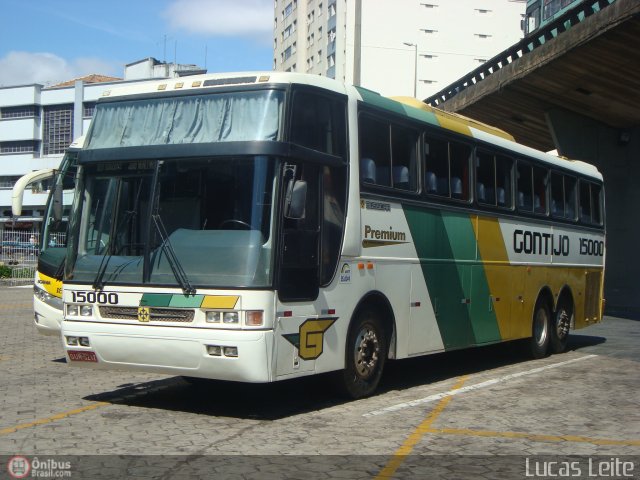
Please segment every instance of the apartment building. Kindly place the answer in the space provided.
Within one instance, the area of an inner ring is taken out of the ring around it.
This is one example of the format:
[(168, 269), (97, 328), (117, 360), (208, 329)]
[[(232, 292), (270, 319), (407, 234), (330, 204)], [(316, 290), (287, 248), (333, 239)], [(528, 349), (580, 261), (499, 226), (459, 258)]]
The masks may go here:
[(525, 12), (526, 0), (275, 0), (273, 70), (304, 72), (327, 76), (375, 90), (384, 95), (405, 95), (424, 98), (436, 92), (522, 38), (522, 22)]
[(24, 194), (23, 213), (19, 225), (15, 225), (11, 212), (11, 191), (16, 181), (23, 175), (35, 170), (58, 167), (65, 150), (74, 139), (86, 133), (97, 101), (107, 89), (127, 83), (159, 78), (164, 78), (205, 72), (196, 65), (167, 64), (151, 57), (125, 65), (124, 79), (94, 74), (47, 87), (37, 84), (0, 87), (0, 233), (4, 228), (29, 227), (41, 222), (48, 192), (36, 185)]

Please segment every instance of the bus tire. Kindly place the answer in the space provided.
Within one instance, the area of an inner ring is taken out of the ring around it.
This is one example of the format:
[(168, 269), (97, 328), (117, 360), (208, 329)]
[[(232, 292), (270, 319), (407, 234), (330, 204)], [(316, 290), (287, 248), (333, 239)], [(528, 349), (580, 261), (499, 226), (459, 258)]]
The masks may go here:
[(551, 352), (555, 354), (564, 352), (566, 349), (568, 341), (572, 313), (570, 308), (565, 303), (561, 303), (554, 314), (550, 330), (549, 340)]
[(550, 309), (547, 302), (544, 297), (540, 296), (535, 305), (532, 323), (532, 336), (530, 340), (530, 354), (534, 359), (538, 359), (546, 357), (549, 351), (551, 319)]
[(383, 326), (378, 314), (374, 310), (367, 308), (358, 313), (351, 325), (348, 333), (345, 357), (345, 369), (339, 372), (339, 387), (344, 395), (354, 399), (363, 398), (371, 395), (376, 389), (381, 378), (388, 351), (388, 343)]

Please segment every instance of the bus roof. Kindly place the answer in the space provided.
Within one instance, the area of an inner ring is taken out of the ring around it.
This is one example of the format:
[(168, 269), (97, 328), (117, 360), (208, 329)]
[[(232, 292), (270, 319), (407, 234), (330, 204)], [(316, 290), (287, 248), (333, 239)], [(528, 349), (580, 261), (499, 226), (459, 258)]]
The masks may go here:
[(510, 134), (502, 130), (464, 116), (431, 107), (416, 99), (409, 97), (387, 98), (376, 92), (360, 87), (350, 87), (336, 80), (317, 75), (288, 72), (259, 71), (257, 72), (243, 72), (208, 74), (157, 80), (118, 86), (104, 92), (101, 98), (105, 99), (155, 93), (193, 91), (204, 92), (210, 89), (232, 86), (242, 86), (266, 84), (297, 84), (310, 85), (342, 94), (354, 96), (365, 103), (438, 127), (494, 144), (518, 154), (534, 158), (550, 164), (569, 169), (602, 180), (602, 175), (594, 166), (584, 162), (568, 160), (518, 144)]

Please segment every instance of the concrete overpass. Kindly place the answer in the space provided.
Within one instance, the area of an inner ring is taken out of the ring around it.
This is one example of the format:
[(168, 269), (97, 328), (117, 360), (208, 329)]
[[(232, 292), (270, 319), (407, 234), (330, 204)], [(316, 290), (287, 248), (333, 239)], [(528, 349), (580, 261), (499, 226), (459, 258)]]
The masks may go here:
[(554, 149), (566, 157), (584, 160), (596, 165), (605, 176), (607, 224), (607, 247), (605, 291), (608, 313), (640, 315), (640, 219), (640, 206), (640, 0), (617, 0), (610, 4), (608, 0), (586, 0), (582, 5), (492, 59), (435, 95), (425, 100), (428, 104), (450, 111), (458, 112), (508, 131), (521, 143), (546, 151)]

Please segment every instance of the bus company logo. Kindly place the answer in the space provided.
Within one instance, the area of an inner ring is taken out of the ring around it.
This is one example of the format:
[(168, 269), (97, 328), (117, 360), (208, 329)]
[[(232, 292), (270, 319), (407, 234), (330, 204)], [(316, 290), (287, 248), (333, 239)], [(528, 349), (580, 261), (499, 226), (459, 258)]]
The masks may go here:
[(148, 307), (138, 307), (137, 316), (139, 322), (141, 322), (145, 323), (150, 321), (150, 308)]
[(324, 334), (336, 321), (337, 317), (333, 318), (328, 318), (308, 319), (300, 325), (298, 334), (284, 334), (283, 337), (298, 349), (298, 356), (304, 360), (313, 360), (318, 358), (323, 352)]
[(351, 269), (349, 263), (344, 263), (341, 269), (340, 276), (340, 283), (350, 283), (351, 281)]
[(396, 245), (408, 243), (406, 240), (407, 237), (405, 232), (399, 231), (394, 231), (392, 226), (385, 230), (373, 228), (369, 225), (365, 225), (364, 232), (364, 238), (361, 245), (365, 248), (384, 246)]
[(22, 456), (14, 456), (9, 459), (7, 466), (8, 474), (13, 478), (21, 479), (27, 477), (31, 470), (31, 465), (29, 461), (26, 457)]

